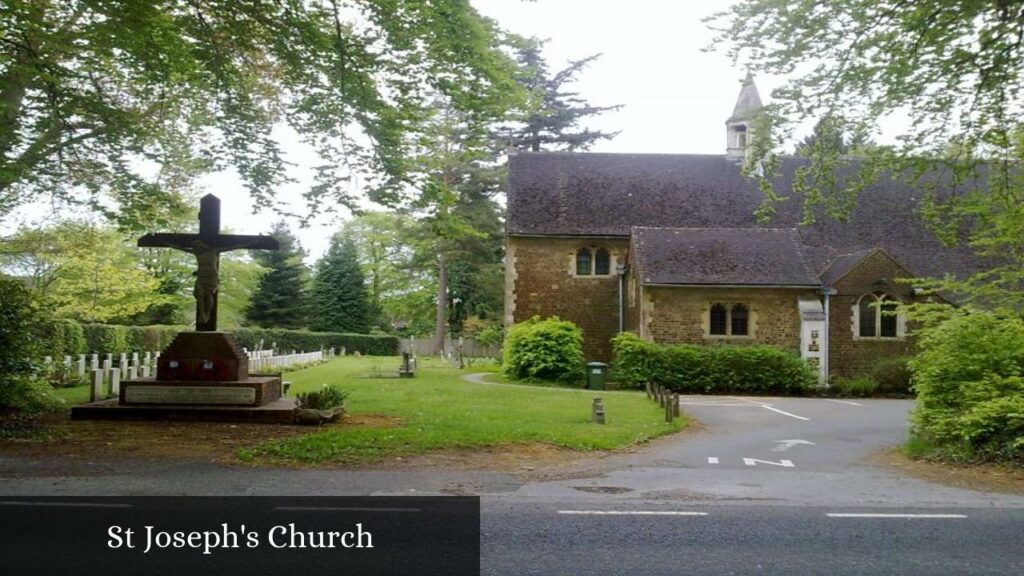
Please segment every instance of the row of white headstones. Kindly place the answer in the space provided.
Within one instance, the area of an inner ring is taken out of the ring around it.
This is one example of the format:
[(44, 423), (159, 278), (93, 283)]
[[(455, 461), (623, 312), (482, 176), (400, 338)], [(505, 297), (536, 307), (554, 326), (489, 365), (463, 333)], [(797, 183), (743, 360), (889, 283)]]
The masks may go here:
[[(120, 353), (117, 366), (113, 365), (113, 354), (107, 353), (102, 361), (99, 354), (79, 354), (76, 368), (79, 379), (86, 375), (87, 366), (91, 375), (90, 402), (119, 396), (120, 390), (120, 382), (124, 380), (146, 379), (155, 374), (160, 352), (147, 351), (143, 353)], [(289, 354), (275, 355), (273, 349), (250, 351), (243, 349), (249, 358), (249, 372), (256, 373), (285, 368), (296, 364), (316, 362), (336, 357), (336, 352), (334, 347), (327, 350), (320, 350), (312, 352), (293, 352)], [(68, 372), (72, 370), (73, 356), (65, 355), (63, 359), (64, 369)], [(52, 356), (45, 356), (43, 366), (54, 367)]]

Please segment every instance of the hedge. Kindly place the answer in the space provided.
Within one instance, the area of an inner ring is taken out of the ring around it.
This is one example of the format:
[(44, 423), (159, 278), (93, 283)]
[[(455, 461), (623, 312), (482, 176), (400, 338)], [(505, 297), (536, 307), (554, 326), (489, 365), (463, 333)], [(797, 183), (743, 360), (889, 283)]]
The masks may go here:
[(645, 341), (632, 333), (623, 333), (613, 339), (613, 377), (622, 386), (628, 388), (642, 388), (647, 382), (660, 384), (678, 393), (717, 394), (737, 393), (746, 394), (803, 394), (818, 384), (817, 371), (795, 354), (777, 347), (764, 345), (728, 346), (661, 345)]
[[(179, 332), (186, 331), (189, 327), (167, 325), (133, 326), (94, 324), (79, 324), (71, 320), (61, 320), (52, 323), (43, 330), (44, 354), (56, 357), (81, 354), (164, 350)], [(359, 352), (365, 355), (392, 356), (399, 354), (399, 341), (397, 337), (386, 335), (369, 335), (299, 330), (242, 328), (232, 332), (241, 346), (254, 349), (262, 342), (265, 348), (275, 343), (280, 350), (310, 351), (333, 347), (339, 350), (344, 347), (348, 353)]]
[(347, 353), (359, 352), (364, 355), (385, 356), (399, 355), (399, 341), (397, 337), (389, 335), (371, 335), (331, 332), (314, 332), (306, 330), (269, 329), (259, 328), (241, 328), (232, 332), (240, 345), (252, 349), (257, 347), (262, 340), (265, 349), (275, 342), (279, 350), (288, 350), (309, 351), (333, 347), (339, 350), (344, 347)]

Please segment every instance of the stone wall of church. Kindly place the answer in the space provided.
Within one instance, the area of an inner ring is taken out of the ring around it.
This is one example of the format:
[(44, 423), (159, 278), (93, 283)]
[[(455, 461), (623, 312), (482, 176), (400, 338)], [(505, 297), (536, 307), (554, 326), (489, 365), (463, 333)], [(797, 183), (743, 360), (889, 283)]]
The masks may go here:
[[(659, 343), (702, 345), (724, 343), (741, 345), (748, 344), (768, 344), (783, 347), (799, 354), (800, 342), (800, 317), (797, 300), (801, 296), (815, 296), (815, 290), (666, 287), (643, 287), (643, 307), (640, 334), (647, 339)], [(749, 335), (733, 337), (709, 336), (709, 308), (716, 302), (745, 304), (750, 310)]]
[[(508, 237), (506, 259), (506, 294), (505, 303), (506, 325), (523, 321), (537, 315), (543, 317), (556, 316), (574, 322), (583, 330), (585, 342), (584, 347), (587, 360), (608, 361), (611, 356), (610, 339), (617, 335), (619, 326), (618, 307), (619, 279), (614, 272), (617, 264), (624, 263), (628, 249), (628, 240), (615, 238), (554, 238)], [(576, 251), (583, 246), (607, 248), (611, 254), (611, 276), (577, 276), (575, 266)]]
[[(855, 316), (857, 312), (857, 303), (862, 296), (874, 292), (884, 292), (902, 301), (907, 301), (913, 298), (909, 287), (893, 280), (912, 276), (905, 269), (883, 252), (875, 252), (833, 285), (837, 293), (830, 297), (829, 371), (831, 375), (850, 377), (869, 374), (881, 359), (911, 355), (915, 351), (912, 337), (867, 339), (859, 337), (855, 330)], [(882, 279), (888, 280), (883, 284), (878, 281)]]

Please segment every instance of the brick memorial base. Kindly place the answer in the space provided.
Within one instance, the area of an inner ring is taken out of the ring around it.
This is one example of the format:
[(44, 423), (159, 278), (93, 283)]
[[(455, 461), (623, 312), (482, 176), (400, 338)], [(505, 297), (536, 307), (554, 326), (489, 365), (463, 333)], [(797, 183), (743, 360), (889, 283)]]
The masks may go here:
[(160, 357), (156, 375), (151, 378), (138, 378), (121, 382), (118, 398), (72, 407), (71, 418), (79, 420), (115, 419), (162, 419), (278, 423), (293, 423), (296, 405), (294, 399), (282, 398), (282, 379), (280, 374), (255, 376), (248, 376), (248, 359), (231, 335), (225, 332), (190, 332), (179, 334)]

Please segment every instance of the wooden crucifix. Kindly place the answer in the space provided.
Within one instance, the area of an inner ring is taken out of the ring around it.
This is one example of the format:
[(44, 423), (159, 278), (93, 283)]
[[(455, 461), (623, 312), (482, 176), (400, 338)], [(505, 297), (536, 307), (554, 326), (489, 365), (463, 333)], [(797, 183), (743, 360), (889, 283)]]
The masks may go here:
[(219, 259), (220, 253), (233, 250), (246, 249), (279, 250), (280, 246), (277, 240), (269, 236), (249, 235), (220, 235), (220, 200), (211, 193), (201, 198), (199, 216), (199, 234), (167, 233), (147, 234), (138, 240), (138, 247), (165, 247), (184, 251), (195, 255), (198, 263), (194, 293), (196, 300), (196, 331), (207, 332), (217, 330), (217, 306), (219, 286)]

